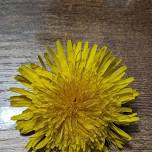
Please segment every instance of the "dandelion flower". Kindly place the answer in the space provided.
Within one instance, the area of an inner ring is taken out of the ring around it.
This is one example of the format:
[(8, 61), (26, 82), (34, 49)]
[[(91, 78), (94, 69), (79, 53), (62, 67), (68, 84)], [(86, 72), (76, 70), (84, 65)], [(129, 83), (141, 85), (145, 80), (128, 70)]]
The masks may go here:
[(46, 53), (44, 53), (44, 58), (38, 56), (41, 65), (33, 64), (21, 65), (19, 69), (20, 75), (16, 75), (16, 80), (22, 83), (28, 89), (18, 88), (11, 88), (10, 90), (19, 94), (18, 96), (13, 96), (10, 98), (12, 107), (28, 107), (20, 114), (12, 117), (12, 120), (16, 120), (16, 128), (23, 134), (34, 132), (26, 146), (26, 148), (35, 151), (42, 148), (47, 152), (49, 152), (56, 149), (62, 152), (108, 152), (108, 149), (113, 146), (121, 149), (125, 143), (131, 139), (130, 135), (119, 128), (119, 125), (128, 125), (139, 120), (137, 113), (133, 113), (131, 108), (125, 106), (125, 103), (132, 101), (138, 94), (138, 92), (127, 86), (135, 79), (132, 77), (125, 78), (126, 66), (119, 66), (122, 60), (112, 55), (111, 51), (105, 46), (99, 47), (95, 43), (90, 49), (87, 41), (83, 43), (80, 41), (75, 44), (68, 40), (66, 46), (66, 51), (60, 41), (56, 41), (56, 51), (53, 51), (49, 46)]

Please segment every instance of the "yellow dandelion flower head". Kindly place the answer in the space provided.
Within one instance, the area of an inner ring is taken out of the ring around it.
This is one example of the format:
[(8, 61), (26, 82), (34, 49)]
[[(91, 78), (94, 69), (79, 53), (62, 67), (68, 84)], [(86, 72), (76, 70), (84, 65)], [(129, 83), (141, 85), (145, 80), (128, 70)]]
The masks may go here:
[(97, 151), (104, 152), (108, 152), (109, 147), (114, 146), (120, 148), (122, 148), (125, 142), (131, 140), (131, 137), (118, 126), (121, 125), (127, 125), (138, 120), (139, 120), (137, 113), (133, 113), (131, 108), (125, 106), (124, 104), (134, 99), (138, 95), (138, 91), (126, 86), (135, 79), (132, 77), (125, 78), (126, 66), (119, 66), (122, 60), (112, 55), (111, 51), (105, 46), (99, 47), (95, 43), (90, 49), (87, 41), (83, 43), (79, 41), (75, 44), (68, 40), (66, 44), (66, 51), (60, 41), (56, 41), (56, 51), (53, 51), (49, 46), (46, 53), (44, 53), (44, 59), (40, 56), (38, 56), (41, 65), (33, 64), (21, 65), (19, 69), (20, 75), (16, 75), (16, 79), (29, 89), (16, 88), (12, 88), (9, 90), (21, 94), (18, 96), (12, 96), (10, 99), (11, 105), (15, 107), (28, 107), (20, 114), (12, 117), (13, 120), (17, 120), (16, 127), (22, 134), (26, 134), (30, 132), (34, 132), (27, 145), (27, 149), (37, 150), (42, 148), (47, 152), (49, 152), (55, 148), (63, 152), (93, 152)]

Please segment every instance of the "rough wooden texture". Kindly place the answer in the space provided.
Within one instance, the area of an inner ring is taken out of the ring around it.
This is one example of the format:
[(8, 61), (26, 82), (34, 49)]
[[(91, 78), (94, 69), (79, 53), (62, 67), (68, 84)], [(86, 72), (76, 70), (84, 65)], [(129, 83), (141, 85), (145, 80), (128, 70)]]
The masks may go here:
[[(53, 45), (56, 39), (65, 40), (69, 38), (75, 41), (80, 39), (85, 40), (89, 40), (91, 44), (96, 41), (101, 45), (106, 44), (110, 47), (114, 54), (121, 56), (124, 61), (124, 63), (128, 65), (128, 74), (133, 76), (137, 79), (132, 86), (138, 90), (141, 94), (137, 99), (135, 103), (131, 104), (135, 111), (137, 111), (140, 117), (140, 122), (133, 126), (126, 129), (134, 137), (132, 141), (124, 147), (123, 152), (152, 152), (152, 74), (152, 0), (72, 0), (0, 0), (0, 107), (5, 107), (9, 106), (8, 97), (13, 94), (7, 91), (8, 88), (12, 86), (20, 86), (13, 78), (16, 73), (18, 66), (22, 63), (36, 62), (36, 55), (44, 50), (48, 44)], [(21, 136), (19, 134), (14, 128), (0, 130), (0, 152), (23, 152), (27, 137)]]

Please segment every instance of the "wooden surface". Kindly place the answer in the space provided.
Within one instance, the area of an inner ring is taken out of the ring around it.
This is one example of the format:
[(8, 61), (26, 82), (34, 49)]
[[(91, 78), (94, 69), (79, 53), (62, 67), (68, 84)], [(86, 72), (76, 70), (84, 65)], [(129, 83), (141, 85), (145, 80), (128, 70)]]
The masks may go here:
[[(124, 63), (128, 65), (128, 74), (133, 76), (137, 79), (132, 86), (138, 90), (141, 94), (137, 99), (135, 103), (131, 104), (135, 111), (137, 111), (140, 117), (140, 122), (126, 129), (133, 137), (133, 141), (126, 145), (122, 152), (152, 152), (152, 0), (72, 0), (0, 0), (0, 104), (1, 110), (9, 105), (8, 97), (13, 94), (7, 91), (8, 88), (14, 86), (20, 86), (13, 78), (17, 71), (18, 66), (22, 63), (36, 62), (36, 55), (44, 50), (48, 44), (53, 45), (55, 40), (58, 39), (64, 40), (69, 39), (76, 41), (80, 39), (85, 40), (89, 40), (91, 44), (96, 41), (101, 45), (108, 44), (115, 55), (119, 55), (124, 61)], [(0, 152), (23, 152), (27, 137), (21, 136), (14, 128), (14, 126), (10, 127), (5, 127), (0, 129)]]

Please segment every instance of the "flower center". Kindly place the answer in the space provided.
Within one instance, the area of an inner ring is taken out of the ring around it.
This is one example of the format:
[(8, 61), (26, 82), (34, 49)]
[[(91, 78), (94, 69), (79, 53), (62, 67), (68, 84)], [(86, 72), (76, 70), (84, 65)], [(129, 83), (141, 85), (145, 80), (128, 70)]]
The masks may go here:
[(76, 102), (77, 98), (76, 100), (76, 96), (73, 101), (74, 102)]

